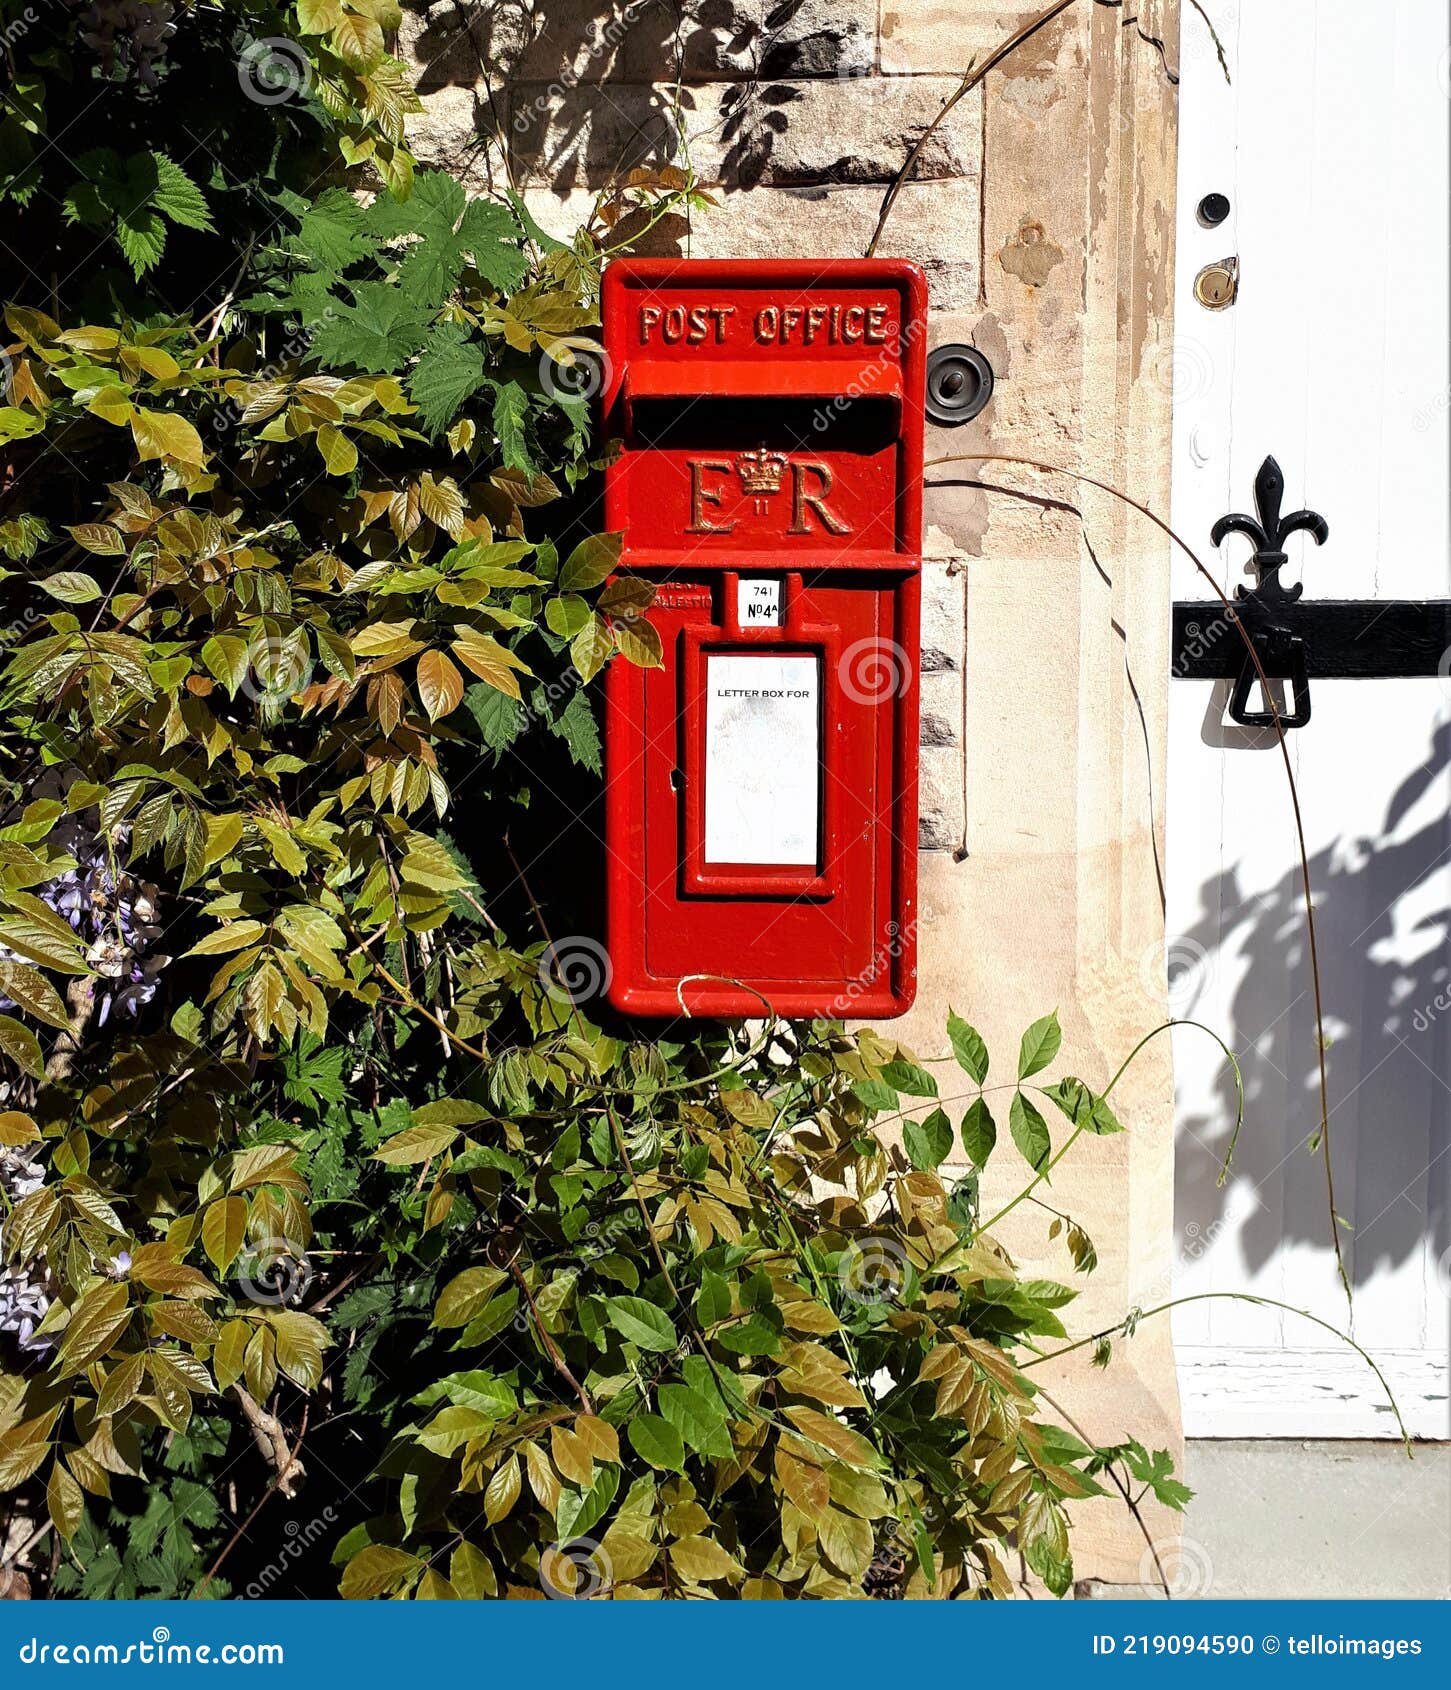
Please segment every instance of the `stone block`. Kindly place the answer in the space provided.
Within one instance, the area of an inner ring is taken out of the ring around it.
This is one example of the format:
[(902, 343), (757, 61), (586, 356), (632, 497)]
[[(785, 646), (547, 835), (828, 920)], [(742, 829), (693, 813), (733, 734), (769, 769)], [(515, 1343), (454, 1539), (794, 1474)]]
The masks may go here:
[(452, 0), (404, 0), (404, 17), (399, 33), (398, 55), (412, 68), (421, 93), (445, 86), (481, 87), (486, 80), (486, 67), (501, 80), (518, 61), (529, 39), (528, 12), (520, 0), (503, 0), (493, 5), (465, 5)]
[(965, 639), (964, 604), (965, 579), (957, 561), (928, 559), (923, 570), (919, 824), (919, 848), (924, 851), (952, 851), (961, 845), (964, 826), (963, 762), (961, 740)]
[[(703, 257), (857, 256), (864, 253), (876, 227), (885, 194), (882, 187), (767, 188), (722, 194), (717, 207), (693, 214), (690, 252)], [(979, 182), (975, 176), (947, 182), (908, 184), (899, 197), (880, 246), (879, 256), (907, 256), (926, 270), (934, 306), (963, 309), (976, 302), (978, 291), (978, 254)]]
[(888, 74), (951, 74), (960, 78), (974, 62), (979, 64), (1042, 11), (1042, 5), (1015, 7), (986, 0), (883, 0), (881, 11), (880, 66)]
[[(724, 83), (676, 88), (672, 83), (582, 84), (570, 89), (547, 83), (518, 83), (511, 91), (509, 137), (516, 180), (564, 189), (602, 184), (611, 174), (689, 160), (700, 179), (736, 187), (890, 183), (901, 169), (913, 144), (929, 131), (955, 85), (938, 78), (876, 78)], [(919, 183), (978, 174), (981, 163), (981, 97), (976, 94), (961, 102), (928, 139), (914, 169)]]
[(634, 82), (738, 80), (760, 78), (851, 78), (869, 76), (876, 66), (877, 0), (649, 0), (487, 0), (478, 6), (410, 0), (401, 37), (405, 57), (422, 70), (427, 83), (479, 79), (486, 64), (499, 80), (524, 79), (568, 87), (614, 79)]
[(864, 77), (876, 67), (877, 0), (735, 0), (648, 0), (625, 52), (626, 69), (633, 75), (657, 79), (662, 72), (649, 55), (661, 30), (649, 27), (651, 19), (663, 19), (673, 42), (680, 74), (689, 79)]
[(423, 94), (423, 111), (410, 119), (408, 140), (420, 165), (450, 170), (474, 193), (485, 193), (497, 187), (498, 123), (485, 89), (444, 83)]

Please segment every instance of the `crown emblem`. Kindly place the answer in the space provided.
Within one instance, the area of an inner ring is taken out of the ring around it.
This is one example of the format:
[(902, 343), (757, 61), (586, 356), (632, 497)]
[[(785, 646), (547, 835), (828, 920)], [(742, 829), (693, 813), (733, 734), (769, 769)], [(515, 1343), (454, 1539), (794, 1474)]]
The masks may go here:
[(744, 494), (754, 499), (757, 514), (766, 512), (768, 498), (780, 492), (788, 465), (787, 457), (762, 447), (738, 456), (735, 467)]

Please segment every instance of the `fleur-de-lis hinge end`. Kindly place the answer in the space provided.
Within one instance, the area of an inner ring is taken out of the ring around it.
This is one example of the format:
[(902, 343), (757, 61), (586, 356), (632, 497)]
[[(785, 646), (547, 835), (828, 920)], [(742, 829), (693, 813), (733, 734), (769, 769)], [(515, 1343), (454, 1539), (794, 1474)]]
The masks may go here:
[(1305, 509), (1281, 516), (1285, 487), (1283, 472), (1273, 456), (1266, 457), (1255, 479), (1256, 518), (1237, 512), (1219, 519), (1210, 534), (1217, 547), (1233, 532), (1248, 536), (1256, 547), (1252, 563), (1259, 577), (1254, 587), (1239, 586), (1235, 591), (1240, 599), (1256, 598), (1266, 605), (1294, 603), (1303, 595), (1302, 583), (1286, 589), (1279, 581), (1279, 569), (1289, 560), (1283, 546), (1290, 534), (1306, 531), (1319, 546), (1329, 538), (1329, 525), (1319, 513)]

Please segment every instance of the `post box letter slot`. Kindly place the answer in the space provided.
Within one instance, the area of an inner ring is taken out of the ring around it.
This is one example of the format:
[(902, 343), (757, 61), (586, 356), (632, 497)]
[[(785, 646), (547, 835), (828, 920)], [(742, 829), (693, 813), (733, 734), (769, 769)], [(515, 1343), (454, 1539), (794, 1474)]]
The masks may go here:
[(712, 865), (818, 865), (820, 856), (820, 660), (816, 655), (716, 654), (706, 656), (705, 861)]

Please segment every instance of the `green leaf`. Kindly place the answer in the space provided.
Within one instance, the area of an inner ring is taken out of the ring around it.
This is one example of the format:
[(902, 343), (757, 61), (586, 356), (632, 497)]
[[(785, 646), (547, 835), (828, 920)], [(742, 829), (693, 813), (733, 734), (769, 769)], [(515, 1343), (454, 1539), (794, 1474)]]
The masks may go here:
[(510, 213), (502, 207), (484, 200), (472, 200), (466, 210), (457, 235), (457, 245), (471, 255), (475, 269), (484, 281), (503, 293), (512, 292), (527, 276), (529, 267), (527, 259), (517, 243), (518, 233)]
[(74, 1308), (71, 1319), (64, 1332), (54, 1366), (60, 1376), (82, 1372), (96, 1359), (103, 1355), (129, 1322), (131, 1315), (126, 1285), (102, 1283), (84, 1294)]
[[(149, 156), (149, 168), (154, 177), (154, 185), (148, 188), (150, 204), (173, 222), (198, 231), (210, 231), (213, 226), (205, 198), (186, 172), (164, 153), (152, 152)], [(144, 187), (148, 178), (143, 174), (141, 180)]]
[(407, 379), (409, 395), (418, 408), (424, 426), (435, 437), (448, 427), (464, 403), (485, 384), (485, 362), (482, 347), (467, 338), (461, 325), (441, 324), (433, 331), (423, 352)]
[(1015, 1092), (1010, 1109), (1010, 1131), (1016, 1145), (1035, 1172), (1042, 1171), (1051, 1153), (1051, 1141), (1046, 1122), (1034, 1103), (1020, 1091)]
[(172, 460), (198, 469), (206, 463), (206, 453), (199, 434), (191, 422), (178, 415), (139, 407), (131, 413), (130, 426), (139, 457), (143, 462), (155, 459)]
[(592, 613), (588, 602), (581, 596), (572, 593), (549, 599), (545, 609), (545, 619), (550, 631), (563, 638), (572, 639), (587, 623)]
[(358, 451), (353, 442), (340, 430), (330, 424), (324, 424), (316, 431), (315, 439), (318, 450), (329, 474), (340, 476), (348, 475), (356, 468), (358, 461)]
[(46, 1496), (49, 1515), (61, 1537), (69, 1541), (80, 1528), (84, 1514), (84, 1498), (80, 1487), (58, 1458), (54, 1462), (47, 1486)]
[(985, 1083), (989, 1069), (989, 1055), (985, 1043), (976, 1030), (949, 1008), (947, 1024), (948, 1036), (955, 1056), (959, 1064), (979, 1086)]
[(623, 544), (623, 532), (595, 534), (580, 542), (570, 554), (560, 572), (559, 583), (561, 591), (568, 593), (583, 592), (601, 584), (618, 568)]
[(779, 1352), (781, 1345), (782, 1318), (776, 1310), (755, 1310), (742, 1320), (725, 1325), (712, 1334), (714, 1340), (727, 1350), (744, 1356), (774, 1355)]
[(458, 1137), (458, 1128), (448, 1124), (438, 1125), (415, 1125), (405, 1129), (387, 1140), (373, 1155), (373, 1159), (392, 1165), (407, 1165), (426, 1161), (450, 1147)]
[(356, 72), (363, 73), (373, 70), (385, 55), (385, 40), (381, 26), (373, 19), (348, 10), (331, 36), (331, 44), (340, 57)]
[(655, 1304), (638, 1297), (614, 1296), (606, 1299), (607, 1316), (612, 1326), (628, 1341), (647, 1351), (663, 1352), (675, 1349), (680, 1341), (668, 1314)]
[(115, 232), (117, 242), (131, 266), (134, 275), (138, 281), (159, 264), (165, 251), (166, 237), (165, 222), (152, 208), (142, 206), (119, 214)]
[(448, 1375), (437, 1381), (412, 1400), (420, 1406), (429, 1407), (441, 1401), (457, 1406), (478, 1410), (496, 1421), (518, 1411), (518, 1403), (515, 1393), (505, 1380), (496, 1374), (485, 1370), (470, 1370)]
[(277, 1365), (286, 1376), (305, 1390), (315, 1390), (321, 1379), (323, 1353), (329, 1342), (327, 1330), (318, 1319), (299, 1310), (279, 1309), (272, 1314)]
[(969, 1107), (964, 1116), (961, 1126), (961, 1136), (964, 1148), (974, 1166), (981, 1168), (985, 1166), (995, 1147), (997, 1138), (996, 1124), (984, 1099), (979, 1097)]
[(204, 1214), (201, 1232), (203, 1247), (219, 1273), (224, 1273), (239, 1253), (245, 1240), (249, 1206), (245, 1198), (236, 1195), (213, 1201)]
[(696, 1302), (696, 1315), (701, 1324), (708, 1328), (731, 1317), (732, 1301), (728, 1283), (722, 1276), (706, 1269), (702, 1275), (701, 1289)]
[(337, 368), (355, 367), (371, 374), (396, 373), (428, 341), (429, 313), (397, 286), (383, 281), (365, 281), (353, 286), (353, 303), (337, 302), (313, 330), (312, 353), (326, 366)]
[(437, 1328), (448, 1329), (466, 1326), (482, 1312), (492, 1299), (495, 1292), (508, 1276), (503, 1270), (489, 1266), (478, 1266), (463, 1270), (446, 1285), (438, 1299), (432, 1322)]
[(620, 1481), (620, 1468), (612, 1464), (606, 1464), (598, 1468), (589, 1490), (582, 1492), (572, 1487), (564, 1487), (555, 1515), (556, 1530), (562, 1542), (587, 1535), (607, 1513), (618, 1492)]
[(36, 969), (18, 962), (0, 961), (0, 992), (29, 1014), (62, 1031), (69, 1029), (69, 1020), (65, 1004), (49, 980)]
[(1019, 1080), (1025, 1079), (1045, 1068), (1058, 1053), (1063, 1039), (1056, 1011), (1033, 1023), (1022, 1037), (1018, 1069)]
[(538, 467), (528, 449), (526, 424), (529, 412), (528, 396), (517, 382), (510, 381), (499, 385), (496, 390), (493, 411), (493, 425), (505, 467), (532, 476), (538, 473)]
[(596, 775), (602, 773), (602, 748), (598, 726), (588, 698), (583, 689), (577, 689), (571, 693), (564, 709), (550, 723), (550, 732), (564, 740), (575, 764)]
[(723, 1410), (718, 1405), (686, 1384), (669, 1384), (658, 1387), (657, 1398), (661, 1414), (678, 1432), (686, 1446), (701, 1456), (730, 1459), (735, 1450)]
[(685, 1457), (684, 1443), (680, 1432), (658, 1414), (636, 1415), (629, 1423), (627, 1433), (630, 1442), (636, 1453), (652, 1467), (683, 1474)]
[(506, 750), (523, 732), (528, 720), (528, 714), (519, 701), (490, 686), (471, 684), (465, 691), (464, 706), (478, 726), (483, 745), (496, 753)]
[(1106, 1098), (1095, 1096), (1087, 1124), (1090, 1131), (1099, 1136), (1105, 1136), (1124, 1131), (1124, 1126), (1116, 1117)]
[(247, 642), (238, 635), (213, 635), (202, 644), (200, 655), (209, 672), (234, 697), (247, 675), (250, 660)]
[(953, 1145), (953, 1133), (951, 1123), (942, 1109), (935, 1109), (923, 1120), (907, 1120), (903, 1130), (904, 1147), (913, 1166), (924, 1171), (935, 1170), (950, 1155)]
[(935, 1079), (919, 1066), (903, 1059), (896, 1059), (881, 1068), (881, 1078), (898, 1092), (917, 1097), (937, 1097), (938, 1089)]
[(896, 1092), (882, 1080), (874, 1078), (854, 1082), (851, 1088), (852, 1092), (864, 1106), (874, 1114), (895, 1111), (899, 1100)]
[(371, 1600), (383, 1595), (394, 1593), (419, 1573), (424, 1565), (418, 1558), (393, 1547), (382, 1545), (370, 1545), (353, 1557), (345, 1568), (340, 1584), (340, 1594), (348, 1600)]
[(74, 571), (64, 571), (48, 577), (38, 579), (36, 584), (52, 597), (67, 603), (81, 604), (93, 602), (102, 596), (100, 585), (90, 575)]
[(44, 1072), (44, 1056), (39, 1042), (32, 1031), (10, 1015), (0, 1015), (0, 1051), (33, 1079), (42, 1079)]
[(321, 193), (301, 216), (298, 227), (298, 242), (314, 264), (322, 269), (341, 272), (371, 249), (365, 234), (366, 214), (355, 196), (342, 188), (330, 188)]
[(1190, 1488), (1173, 1478), (1173, 1462), (1168, 1450), (1156, 1450), (1151, 1457), (1141, 1444), (1132, 1441), (1123, 1451), (1123, 1457), (1133, 1476), (1141, 1482), (1149, 1485), (1160, 1502), (1177, 1511), (1182, 1511), (1195, 1494)]
[(1055, 1085), (1046, 1089), (1045, 1094), (1064, 1115), (1075, 1125), (1086, 1124), (1093, 1105), (1092, 1094), (1083, 1082), (1072, 1076), (1066, 1076)]

